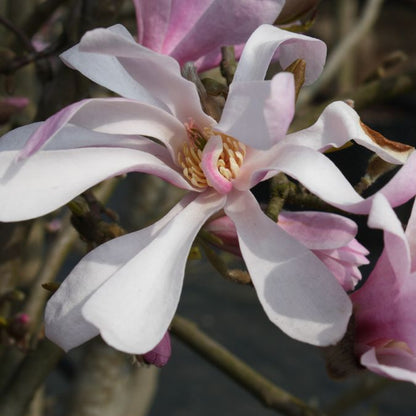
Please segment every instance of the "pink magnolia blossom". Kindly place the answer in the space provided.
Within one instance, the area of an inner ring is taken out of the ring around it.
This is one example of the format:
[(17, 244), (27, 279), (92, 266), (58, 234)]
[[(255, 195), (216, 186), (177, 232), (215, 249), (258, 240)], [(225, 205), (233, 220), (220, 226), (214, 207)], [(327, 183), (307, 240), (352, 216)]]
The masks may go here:
[(280, 12), (285, 2), (284, 0), (196, 0), (192, 1), (174, 0), (133, 0), (136, 10), (138, 34), (138, 42), (144, 46), (157, 52), (171, 56), (177, 60), (181, 66), (188, 61), (195, 61), (199, 70), (205, 70), (218, 65), (221, 59), (220, 47), (227, 45), (236, 45), (237, 57), (241, 53), (242, 47), (254, 30), (263, 23), (273, 23)]
[(414, 206), (405, 232), (391, 207), (382, 195), (378, 195), (375, 199), (369, 218), (369, 226), (384, 230), (384, 250), (368, 279), (362, 287), (351, 295), (351, 299), (354, 305), (355, 319), (355, 334), (356, 352), (360, 357), (361, 365), (378, 374), (400, 380), (410, 381), (416, 384), (416, 226), (416, 203)]
[[(376, 144), (360, 125), (358, 115), (345, 103), (337, 102), (327, 107), (316, 124), (300, 132), (285, 136), (294, 112), (294, 83), (292, 73), (279, 73), (270, 81), (264, 81), (266, 70), (276, 49), (284, 67), (298, 57), (307, 60), (307, 78), (316, 79), (323, 65), (322, 55), (313, 53), (318, 41), (265, 25), (257, 29), (246, 44), (219, 123), (202, 111), (195, 85), (181, 77), (179, 65), (173, 58), (156, 53), (138, 44), (121, 25), (108, 29), (97, 29), (87, 33), (78, 45), (63, 54), (63, 60), (72, 67), (125, 98), (87, 99), (69, 106), (42, 123), (36, 123), (11, 131), (0, 140), (0, 221), (16, 221), (40, 216), (61, 206), (86, 189), (109, 177), (135, 171), (154, 174), (189, 192), (165, 217), (148, 227), (107, 242), (86, 255), (65, 280), (48, 302), (45, 319), (46, 335), (67, 351), (100, 334), (107, 343), (120, 350), (135, 354), (147, 353), (161, 341), (174, 315), (180, 296), (187, 256), (196, 234), (209, 217), (223, 209), (236, 226), (241, 251), (259, 299), (269, 319), (293, 338), (317, 345), (336, 343), (344, 334), (351, 312), (350, 300), (334, 277), (313, 253), (264, 215), (249, 188), (280, 171), (287, 173), (326, 201), (354, 212), (368, 212), (372, 201), (359, 196), (338, 169), (320, 150), (343, 144), (352, 138), (390, 161), (400, 163), (404, 156)], [(412, 157), (382, 192), (397, 202), (406, 197), (396, 186), (404, 184), (415, 169)]]
[[(337, 279), (346, 292), (352, 290), (361, 279), (361, 275), (358, 266), (369, 263), (365, 257), (369, 252), (354, 238), (357, 232), (357, 226), (352, 220), (335, 214), (320, 212), (290, 212), (284, 211), (279, 214), (278, 226), (309, 249), (321, 260)], [(218, 246), (235, 254), (241, 254), (238, 245), (238, 239), (235, 227), (230, 218), (223, 216), (211, 221), (203, 228), (220, 238), (223, 244)]]

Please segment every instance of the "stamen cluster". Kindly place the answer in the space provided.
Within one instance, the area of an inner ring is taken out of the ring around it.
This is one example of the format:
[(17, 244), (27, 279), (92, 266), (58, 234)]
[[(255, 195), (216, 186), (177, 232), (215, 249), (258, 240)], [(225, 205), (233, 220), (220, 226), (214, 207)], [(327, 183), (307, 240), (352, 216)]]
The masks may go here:
[(244, 159), (246, 152), (246, 146), (232, 137), (215, 131), (210, 128), (204, 128), (202, 132), (191, 122), (185, 125), (188, 135), (188, 141), (183, 144), (182, 148), (178, 153), (177, 159), (179, 164), (183, 170), (183, 174), (190, 182), (194, 186), (200, 188), (205, 188), (210, 185), (203, 171), (201, 164), (203, 150), (210, 137), (215, 136), (220, 136), (223, 143), (223, 150), (218, 159), (217, 166), (219, 173), (225, 178), (230, 181), (236, 178)]

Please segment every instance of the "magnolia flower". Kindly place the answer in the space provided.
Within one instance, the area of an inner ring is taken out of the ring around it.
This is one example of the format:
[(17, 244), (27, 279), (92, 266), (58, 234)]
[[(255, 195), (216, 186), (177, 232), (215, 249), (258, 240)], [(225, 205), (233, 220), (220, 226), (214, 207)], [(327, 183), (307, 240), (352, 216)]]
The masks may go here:
[[(195, 236), (209, 217), (223, 209), (236, 226), (240, 248), (260, 301), (270, 320), (293, 338), (317, 345), (333, 344), (342, 337), (351, 313), (351, 303), (336, 279), (313, 253), (264, 215), (250, 190), (252, 186), (280, 171), (287, 173), (322, 198), (335, 205), (359, 212), (366, 212), (371, 201), (360, 197), (332, 162), (317, 150), (340, 145), (353, 138), (390, 161), (400, 162), (403, 153), (378, 145), (360, 124), (358, 116), (346, 103), (338, 102), (328, 107), (314, 126), (286, 137), (286, 131), (294, 114), (294, 84), (292, 74), (280, 72), (270, 81), (263, 81), (269, 63), (277, 48), (283, 68), (299, 57), (307, 61), (306, 80), (311, 83), (322, 70), (325, 46), (319, 41), (265, 25), (256, 30), (245, 47), (219, 123), (202, 111), (195, 85), (181, 77), (178, 63), (170, 57), (158, 54), (139, 45), (122, 26), (88, 32), (77, 46), (63, 54), (65, 63), (126, 98), (89, 99), (71, 105), (42, 123), (36, 123), (12, 131), (0, 140), (0, 220), (13, 221), (31, 218), (47, 213), (66, 203), (81, 192), (108, 177), (138, 171), (157, 175), (190, 192), (164, 217), (149, 227), (107, 242), (89, 253), (74, 269), (48, 302), (45, 319), (46, 335), (67, 351), (100, 334), (109, 345), (128, 353), (143, 354), (154, 348), (164, 336), (177, 307), (182, 286), (186, 259)], [(397, 176), (399, 182), (414, 174), (414, 165), (407, 163)], [(387, 196), (399, 192), (393, 180), (383, 189)]]
[[(320, 212), (290, 212), (284, 211), (279, 214), (278, 226), (309, 249), (321, 260), (337, 279), (346, 292), (352, 290), (361, 279), (361, 275), (358, 266), (369, 263), (365, 257), (369, 252), (354, 238), (357, 232), (357, 226), (352, 220), (335, 214)], [(219, 247), (235, 254), (241, 254), (238, 245), (238, 239), (235, 226), (229, 218), (224, 216), (211, 220), (204, 228), (220, 238), (222, 243)]]
[(227, 45), (236, 45), (236, 53), (238, 57), (241, 52), (242, 47), (252, 32), (262, 23), (273, 23), (279, 14), (285, 2), (284, 0), (237, 0), (191, 1), (154, 0), (150, 2), (145, 0), (133, 0), (136, 10), (138, 37), (139, 43), (157, 52), (171, 56), (177, 60), (181, 66), (189, 61), (194, 61), (199, 70), (205, 70), (217, 66), (221, 60), (220, 47)]
[(351, 299), (354, 305), (355, 325), (355, 349), (363, 366), (378, 374), (400, 380), (410, 381), (416, 384), (416, 335), (415, 331), (416, 321), (416, 205), (415, 203), (405, 232), (391, 207), (382, 195), (378, 195), (374, 201), (374, 205), (369, 217), (369, 226), (384, 230), (384, 250), (364, 286), (351, 295)]

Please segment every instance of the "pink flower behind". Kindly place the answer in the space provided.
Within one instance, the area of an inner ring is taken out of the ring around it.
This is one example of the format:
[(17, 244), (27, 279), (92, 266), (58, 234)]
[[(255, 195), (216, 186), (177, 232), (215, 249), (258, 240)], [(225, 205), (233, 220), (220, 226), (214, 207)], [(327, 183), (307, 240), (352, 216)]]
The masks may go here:
[(384, 229), (385, 234), (384, 238), (385, 244), (383, 252), (364, 286), (351, 295), (355, 313), (355, 350), (363, 366), (376, 373), (387, 377), (416, 383), (416, 254), (415, 250), (416, 234), (416, 206), (415, 204), (405, 234), (400, 223), (391, 207), (381, 194), (375, 198), (369, 220), (369, 225), (374, 228)]
[[(285, 212), (280, 213), (278, 225), (285, 231), (312, 251), (327, 267), (346, 291), (352, 290), (361, 279), (361, 274), (358, 267), (368, 263), (366, 256), (369, 252), (354, 238), (357, 232), (357, 225), (350, 219), (334, 214), (319, 212)], [(212, 233), (221, 239), (222, 243), (219, 247), (234, 254), (240, 255), (236, 230), (231, 220), (224, 215), (209, 222), (204, 229)]]
[(241, 53), (242, 47), (254, 30), (263, 23), (273, 23), (284, 5), (284, 0), (229, 0), (225, 2), (220, 0), (195, 0), (191, 2), (182, 0), (134, 0), (136, 11), (138, 34), (138, 42), (152, 50), (174, 57), (182, 65), (189, 61), (196, 61), (199, 70), (205, 70), (218, 65), (221, 59), (220, 47), (226, 45), (238, 45), (237, 52)]

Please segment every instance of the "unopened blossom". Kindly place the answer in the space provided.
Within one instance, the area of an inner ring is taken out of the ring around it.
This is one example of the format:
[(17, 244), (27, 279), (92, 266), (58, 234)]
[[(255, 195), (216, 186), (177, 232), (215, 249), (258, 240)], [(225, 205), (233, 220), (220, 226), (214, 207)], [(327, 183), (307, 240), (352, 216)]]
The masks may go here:
[(414, 205), (405, 233), (391, 206), (382, 195), (378, 195), (374, 201), (374, 205), (369, 217), (369, 226), (384, 230), (384, 249), (378, 261), (368, 279), (362, 287), (351, 295), (351, 299), (354, 305), (355, 339), (355, 352), (360, 358), (361, 365), (378, 374), (400, 380), (409, 381), (416, 384), (416, 226), (416, 205)]
[[(292, 73), (279, 73), (270, 82), (263, 79), (276, 48), (283, 68), (299, 57), (306, 60), (306, 78), (313, 82), (323, 67), (322, 54), (314, 54), (314, 48), (322, 49), (321, 42), (265, 25), (257, 29), (246, 44), (219, 123), (202, 111), (195, 85), (181, 77), (179, 65), (173, 58), (156, 53), (138, 44), (121, 25), (108, 29), (97, 29), (87, 33), (78, 45), (63, 54), (62, 59), (70, 66), (125, 98), (104, 98), (83, 100), (65, 108), (44, 122), (25, 126), (10, 132), (0, 140), (0, 221), (24, 220), (45, 214), (61, 206), (94, 184), (112, 176), (138, 171), (156, 175), (189, 192), (167, 215), (151, 226), (109, 241), (87, 254), (65, 280), (48, 302), (45, 319), (46, 335), (67, 351), (100, 334), (108, 344), (127, 353), (142, 354), (154, 348), (164, 336), (176, 310), (180, 295), (187, 256), (196, 234), (209, 217), (222, 210), (235, 224), (243, 257), (260, 301), (269, 319), (293, 338), (317, 345), (326, 345), (337, 342), (344, 334), (351, 312), (351, 303), (336, 279), (315, 255), (266, 216), (250, 191), (251, 187), (281, 170), (298, 180), (322, 199), (355, 212), (368, 212), (372, 199), (365, 200), (357, 193), (333, 163), (319, 151), (343, 145), (347, 140), (354, 139), (390, 161), (400, 164), (408, 155), (384, 145), (378, 145), (360, 124), (358, 115), (344, 102), (334, 103), (325, 110), (316, 124), (300, 132), (286, 135), (293, 116), (295, 91)], [(396, 184), (414, 174), (415, 166), (409, 160), (396, 177)], [(393, 179), (383, 190), (388, 197), (398, 191)]]
[[(277, 225), (314, 253), (327, 267), (346, 291), (352, 290), (361, 279), (361, 274), (358, 267), (369, 263), (365, 256), (369, 253), (355, 238), (357, 231), (357, 225), (350, 219), (332, 213), (302, 211), (294, 212), (282, 211), (279, 216)], [(220, 239), (219, 247), (235, 254), (240, 254), (236, 229), (230, 218), (223, 216), (212, 220), (203, 229), (212, 233)]]
[(147, 364), (151, 364), (157, 367), (162, 367), (166, 365), (170, 358), (171, 354), (171, 344), (169, 332), (166, 332), (161, 341), (150, 351), (144, 354), (143, 354), (142, 358)]
[(243, 45), (258, 26), (265, 23), (273, 23), (280, 12), (285, 2), (284, 0), (213, 0), (180, 1), (170, 0), (133, 0), (136, 11), (138, 42), (146, 47), (160, 53), (172, 56), (182, 65), (189, 61), (194, 61), (199, 70), (205, 70), (218, 65), (221, 59), (220, 46), (236, 45), (236, 52), (239, 57)]

